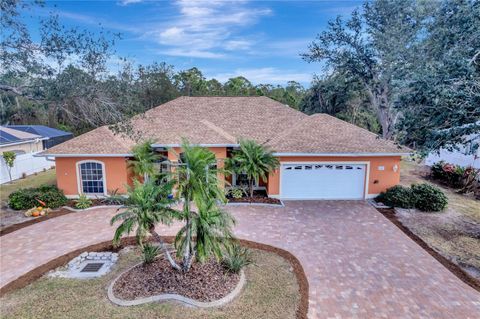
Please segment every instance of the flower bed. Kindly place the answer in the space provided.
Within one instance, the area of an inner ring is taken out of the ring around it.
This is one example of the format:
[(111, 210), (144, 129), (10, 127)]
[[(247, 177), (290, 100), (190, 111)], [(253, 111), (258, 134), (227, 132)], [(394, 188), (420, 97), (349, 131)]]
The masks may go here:
[(226, 196), (229, 203), (244, 203), (269, 204), (282, 206), (282, 202), (279, 199), (268, 197), (266, 191), (262, 190), (255, 190), (252, 198), (248, 197), (244, 192), (241, 197), (234, 197), (230, 191)]

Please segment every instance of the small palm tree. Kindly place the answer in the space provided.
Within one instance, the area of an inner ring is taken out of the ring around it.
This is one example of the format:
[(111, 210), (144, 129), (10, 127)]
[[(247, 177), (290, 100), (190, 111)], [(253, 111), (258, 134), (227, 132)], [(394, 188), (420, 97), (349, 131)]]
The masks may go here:
[(175, 261), (166, 247), (162, 238), (155, 230), (155, 226), (159, 223), (169, 225), (174, 218), (178, 217), (178, 212), (170, 207), (174, 201), (168, 197), (172, 193), (173, 181), (168, 182), (157, 185), (152, 182), (141, 183), (135, 179), (133, 187), (129, 188), (128, 193), (128, 199), (123, 211), (114, 216), (111, 220), (111, 226), (117, 222), (121, 221), (115, 232), (113, 240), (114, 244), (118, 244), (123, 235), (131, 233), (135, 230), (138, 244), (143, 248), (144, 242), (148, 234), (151, 234), (154, 239), (159, 243), (165, 255), (173, 268), (182, 270)]
[(144, 181), (147, 181), (151, 176), (155, 175), (156, 171), (155, 163), (159, 161), (161, 157), (155, 151), (151, 146), (154, 142), (151, 140), (147, 140), (142, 143), (136, 145), (133, 149), (133, 155), (134, 159), (129, 162), (130, 166), (135, 174), (143, 177)]
[[(219, 170), (216, 166), (215, 155), (206, 148), (190, 145), (185, 140), (181, 148), (183, 152), (179, 158), (179, 164), (176, 170), (177, 195), (183, 202), (182, 218), (185, 222), (184, 226), (176, 236), (175, 245), (177, 249), (177, 256), (183, 256), (182, 265), (185, 272), (189, 270), (194, 257), (202, 261), (213, 255), (220, 256), (221, 252), (220, 246), (232, 237), (231, 230), (233, 219), (228, 213), (219, 209), (218, 202), (225, 202), (225, 196), (218, 176)], [(192, 211), (192, 202), (199, 212)]]
[(261, 179), (265, 181), (267, 179), (267, 175), (279, 167), (279, 162), (270, 150), (252, 140), (242, 140), (240, 143), (240, 148), (234, 151), (231, 159), (226, 162), (229, 169), (237, 174), (245, 174), (248, 180), (249, 196), (253, 198), (253, 187), (255, 180)]

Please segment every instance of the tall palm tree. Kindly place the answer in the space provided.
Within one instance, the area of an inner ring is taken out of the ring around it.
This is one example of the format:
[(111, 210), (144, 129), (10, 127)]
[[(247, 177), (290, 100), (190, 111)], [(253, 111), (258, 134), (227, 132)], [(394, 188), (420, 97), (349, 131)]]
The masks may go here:
[[(181, 148), (183, 152), (179, 157), (179, 165), (175, 171), (177, 187), (177, 197), (183, 201), (182, 219), (185, 221), (185, 225), (176, 236), (175, 245), (177, 249), (177, 256), (183, 256), (182, 265), (184, 271), (188, 271), (195, 256), (201, 261), (212, 255), (221, 256), (221, 245), (231, 238), (231, 227), (233, 223), (233, 218), (225, 212), (218, 208), (218, 202), (225, 202), (224, 190), (220, 187), (221, 183), (218, 177), (219, 170), (216, 166), (215, 155), (207, 149), (202, 147), (189, 145), (185, 140)], [(192, 211), (192, 203), (193, 203), (198, 211)]]
[(173, 181), (167, 182), (160, 185), (155, 185), (152, 181), (148, 181), (142, 184), (135, 179), (133, 187), (129, 188), (128, 193), (128, 199), (123, 211), (114, 216), (111, 220), (111, 226), (117, 222), (121, 221), (115, 232), (113, 240), (114, 244), (118, 244), (122, 236), (130, 233), (135, 230), (138, 244), (143, 247), (144, 241), (148, 234), (151, 234), (154, 239), (159, 243), (165, 255), (173, 268), (181, 270), (180, 266), (177, 264), (166, 247), (162, 237), (154, 230), (158, 223), (169, 225), (174, 218), (178, 218), (178, 212), (170, 207), (175, 201), (169, 198), (169, 194), (171, 194), (173, 186)]
[(133, 155), (134, 159), (129, 162), (130, 166), (135, 174), (143, 177), (144, 181), (147, 181), (151, 176), (155, 175), (156, 171), (155, 163), (159, 161), (161, 157), (158, 153), (157, 154), (151, 146), (154, 142), (151, 140), (147, 140), (142, 143), (136, 145), (133, 149)]
[(279, 167), (279, 162), (270, 150), (252, 140), (241, 140), (239, 149), (234, 151), (231, 159), (227, 163), (228, 168), (237, 174), (245, 174), (248, 180), (249, 196), (253, 198), (253, 187), (255, 180), (261, 179), (265, 181), (267, 179), (267, 175)]

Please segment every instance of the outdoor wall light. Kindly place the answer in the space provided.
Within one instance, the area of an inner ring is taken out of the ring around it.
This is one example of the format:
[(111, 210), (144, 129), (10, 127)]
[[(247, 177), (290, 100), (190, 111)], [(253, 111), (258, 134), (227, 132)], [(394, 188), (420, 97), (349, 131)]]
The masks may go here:
[(398, 165), (394, 165), (393, 167), (393, 171), (396, 172), (398, 171)]

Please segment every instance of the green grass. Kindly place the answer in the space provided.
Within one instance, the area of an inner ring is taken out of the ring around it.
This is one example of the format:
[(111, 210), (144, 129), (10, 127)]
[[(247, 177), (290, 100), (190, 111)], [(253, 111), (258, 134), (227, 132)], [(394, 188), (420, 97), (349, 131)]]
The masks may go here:
[(3, 202), (7, 201), (9, 195), (13, 192), (19, 189), (24, 188), (36, 187), (47, 184), (52, 185), (56, 185), (56, 173), (55, 169), (51, 169), (44, 172), (40, 172), (35, 175), (31, 175), (23, 179), (16, 180), (10, 183), (0, 185), (0, 201)]
[(259, 250), (252, 250), (252, 256), (255, 264), (245, 268), (247, 283), (239, 296), (233, 301), (224, 307), (207, 309), (196, 309), (169, 302), (165, 303), (153, 303), (129, 307), (122, 307), (114, 305), (109, 301), (106, 295), (107, 288), (111, 281), (127, 268), (141, 260), (140, 253), (136, 250), (121, 254), (118, 263), (112, 272), (103, 277), (89, 280), (80, 280), (44, 277), (26, 287), (6, 295), (0, 299), (0, 312), (4, 318), (126, 318), (170, 318), (174, 319), (213, 318), (225, 319), (234, 318), (295, 318), (295, 313), (300, 300), (298, 283), (289, 262), (276, 254)]

